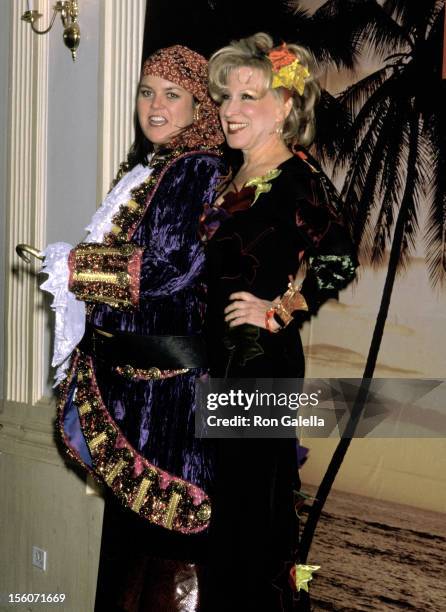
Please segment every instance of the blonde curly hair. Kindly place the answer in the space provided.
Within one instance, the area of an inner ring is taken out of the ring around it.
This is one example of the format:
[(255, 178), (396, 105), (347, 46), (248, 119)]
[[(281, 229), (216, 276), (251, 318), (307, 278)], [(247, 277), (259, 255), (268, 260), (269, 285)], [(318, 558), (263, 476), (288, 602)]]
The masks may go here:
[[(209, 90), (212, 97), (217, 103), (221, 103), (223, 94), (226, 88), (229, 73), (233, 70), (242, 67), (248, 67), (261, 70), (265, 76), (265, 90), (270, 89), (276, 96), (283, 96), (282, 88), (271, 89), (273, 78), (273, 66), (267, 54), (274, 49), (273, 40), (268, 34), (261, 32), (248, 37), (235, 41), (213, 53), (209, 61)], [(304, 47), (288, 43), (285, 47), (299, 58), (300, 64), (309, 70), (310, 75), (305, 81), (304, 93), (300, 95), (296, 90), (288, 90), (292, 97), (292, 107), (283, 127), (283, 138), (288, 147), (297, 144), (307, 147), (313, 142), (315, 131), (315, 108), (320, 96), (320, 88), (314, 76), (315, 68), (315, 63), (309, 51)]]

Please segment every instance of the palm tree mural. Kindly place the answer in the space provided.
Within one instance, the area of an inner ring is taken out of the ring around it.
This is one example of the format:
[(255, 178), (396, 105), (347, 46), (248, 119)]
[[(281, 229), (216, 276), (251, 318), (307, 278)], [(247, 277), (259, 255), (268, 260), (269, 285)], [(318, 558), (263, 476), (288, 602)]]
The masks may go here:
[[(317, 149), (321, 159), (334, 164), (334, 175), (343, 167), (349, 168), (342, 191), (353, 236), (364, 260), (373, 264), (382, 264), (389, 249), (385, 284), (363, 375), (363, 383), (356, 399), (344, 438), (339, 442), (310, 509), (300, 546), (300, 562), (306, 561), (319, 518), (332, 485), (347, 451), (366, 400), (370, 381), (374, 374), (396, 277), (405, 266), (421, 233), (425, 243), (426, 261), (433, 288), (444, 289), (446, 278), (446, 210), (445, 135), (440, 122), (440, 113), (444, 103), (444, 83), (441, 79), (441, 56), (443, 39), (444, 5), (443, 0), (426, 0), (421, 3), (404, 0), (354, 0), (328, 0), (309, 19), (313, 31), (342, 31), (352, 42), (350, 47), (356, 51), (369, 47), (384, 59), (382, 67), (348, 88), (322, 109), (321, 118), (325, 127), (317, 144)], [(322, 48), (324, 36), (304, 41), (321, 60), (342, 64), (342, 57), (333, 58), (333, 43), (328, 50)], [(330, 129), (330, 114), (339, 104), (351, 122), (349, 128), (342, 132)], [(424, 218), (424, 227), (419, 226)]]

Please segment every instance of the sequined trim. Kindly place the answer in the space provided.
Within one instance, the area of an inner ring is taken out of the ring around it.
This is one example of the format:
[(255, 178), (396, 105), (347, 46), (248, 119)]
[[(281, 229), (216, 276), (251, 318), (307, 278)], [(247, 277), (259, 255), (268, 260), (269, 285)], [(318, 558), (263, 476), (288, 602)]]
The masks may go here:
[(189, 368), (173, 370), (161, 370), (155, 367), (144, 369), (135, 368), (129, 365), (124, 366), (118, 366), (114, 369), (117, 373), (131, 380), (160, 380), (177, 376), (189, 372)]
[[(76, 349), (69, 378), (64, 383), (58, 411), (58, 427), (69, 456), (88, 470), (96, 479), (110, 487), (121, 503), (152, 523), (182, 533), (196, 533), (202, 531), (208, 527), (211, 512), (210, 501), (203, 490), (152, 465), (131, 446), (109, 414), (104, 405), (96, 382), (91, 359)], [(68, 390), (75, 375), (77, 380), (76, 398), (83, 435), (90, 450), (93, 468), (89, 468), (71, 445), (64, 432), (63, 421), (64, 411)], [(83, 408), (87, 403), (91, 408), (87, 411)]]
[(121, 246), (113, 248), (92, 243), (81, 243), (70, 252), (68, 264), (70, 270), (69, 287), (78, 299), (89, 302), (105, 302), (120, 308), (127, 307), (137, 307), (139, 302), (139, 282), (143, 249), (133, 244), (126, 243)]
[(180, 159), (188, 157), (191, 155), (201, 154), (221, 156), (219, 152), (206, 150), (192, 151), (181, 153), (181, 149), (175, 149), (159, 157), (154, 157), (152, 161), (153, 170), (149, 177), (140, 185), (131, 191), (131, 197), (130, 201), (122, 205), (112, 219), (113, 226), (111, 231), (104, 238), (104, 242), (108, 245), (118, 244), (124, 242), (129, 242), (145, 214), (157, 189), (159, 183), (172, 164)]
[(342, 289), (355, 275), (355, 271), (356, 267), (353, 258), (349, 255), (319, 255), (309, 258), (309, 262), (312, 273), (315, 275), (319, 289)]

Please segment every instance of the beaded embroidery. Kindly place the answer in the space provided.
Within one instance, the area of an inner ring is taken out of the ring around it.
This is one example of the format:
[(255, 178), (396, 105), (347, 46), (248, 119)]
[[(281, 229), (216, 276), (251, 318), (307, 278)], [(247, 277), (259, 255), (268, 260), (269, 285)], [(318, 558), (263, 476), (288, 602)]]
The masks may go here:
[[(202, 531), (208, 527), (211, 511), (210, 500), (202, 489), (151, 464), (130, 445), (104, 406), (95, 378), (92, 360), (77, 349), (75, 354), (69, 379), (63, 383), (64, 387), (59, 406), (58, 416), (59, 430), (66, 447), (67, 454), (84, 467), (99, 481), (110, 487), (121, 503), (152, 523), (182, 533), (196, 533)], [(65, 435), (64, 426), (64, 409), (69, 388), (74, 376), (78, 376), (75, 403), (78, 410), (82, 432), (90, 452), (92, 463), (91, 468), (84, 463)]]

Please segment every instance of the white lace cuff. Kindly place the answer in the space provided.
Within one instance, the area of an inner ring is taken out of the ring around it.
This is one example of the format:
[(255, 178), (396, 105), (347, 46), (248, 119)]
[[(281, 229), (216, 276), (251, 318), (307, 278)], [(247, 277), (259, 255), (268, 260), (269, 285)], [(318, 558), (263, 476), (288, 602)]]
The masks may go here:
[(68, 265), (68, 257), (72, 247), (69, 243), (58, 242), (48, 245), (42, 253), (45, 258), (41, 271), (48, 275), (48, 279), (39, 287), (55, 296), (50, 307), (55, 311), (55, 328), (54, 349), (52, 361), (52, 366), (57, 368), (55, 376), (55, 387), (66, 377), (71, 353), (83, 337), (85, 329), (86, 312), (84, 302), (78, 301), (68, 289), (69, 270)]

